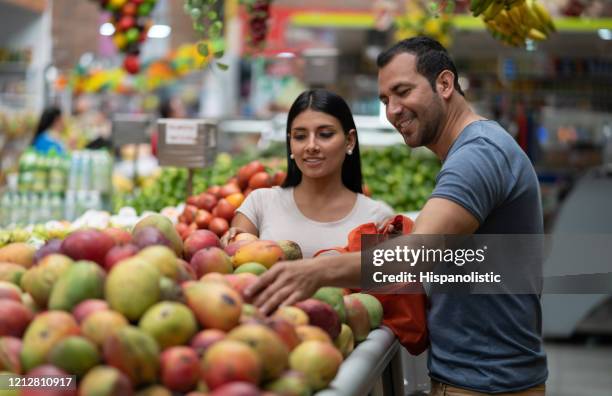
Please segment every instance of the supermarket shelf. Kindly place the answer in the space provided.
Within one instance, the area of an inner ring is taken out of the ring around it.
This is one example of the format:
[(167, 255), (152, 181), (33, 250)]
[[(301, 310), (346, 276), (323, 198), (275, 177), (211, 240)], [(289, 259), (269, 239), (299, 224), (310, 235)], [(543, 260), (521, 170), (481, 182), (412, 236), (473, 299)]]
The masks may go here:
[[(401, 366), (401, 361), (399, 357), (400, 345), (391, 330), (386, 327), (382, 327), (371, 332), (366, 340), (359, 344), (343, 363), (336, 377), (327, 389), (316, 393), (316, 396), (358, 396), (371, 394), (381, 394), (382, 388), (390, 394), (403, 395), (403, 380)], [(387, 372), (392, 378), (387, 378), (386, 387), (382, 386), (381, 379)]]
[[(292, 26), (301, 27), (325, 27), (348, 28), (373, 28), (375, 21), (375, 16), (370, 12), (343, 12), (345, 11), (328, 12), (300, 11), (291, 15), (290, 22)], [(578, 32), (592, 32), (601, 29), (612, 29), (612, 18), (592, 18), (570, 17), (564, 17), (562, 18), (554, 18), (554, 23), (559, 31)], [(451, 19), (455, 27), (460, 30), (479, 31), (485, 30), (485, 25), (482, 19), (467, 14), (465, 15), (454, 15)]]

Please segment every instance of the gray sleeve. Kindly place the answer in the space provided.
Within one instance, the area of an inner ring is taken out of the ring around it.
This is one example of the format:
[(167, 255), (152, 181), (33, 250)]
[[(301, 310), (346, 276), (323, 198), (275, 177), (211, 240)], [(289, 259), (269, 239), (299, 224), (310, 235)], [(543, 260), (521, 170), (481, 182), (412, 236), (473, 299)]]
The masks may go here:
[(261, 189), (253, 191), (248, 195), (240, 206), (236, 211), (239, 212), (248, 218), (256, 227), (259, 231), (261, 229), (261, 225), (262, 213), (263, 209), (262, 206), (262, 193)]
[(490, 143), (485, 139), (480, 138), (465, 144), (450, 156), (444, 164), (437, 178), (436, 186), (431, 196), (448, 199), (460, 205), (473, 214), (478, 220), (481, 225), (492, 210), (505, 200), (509, 192), (514, 187), (515, 180), (506, 156), (498, 147)]

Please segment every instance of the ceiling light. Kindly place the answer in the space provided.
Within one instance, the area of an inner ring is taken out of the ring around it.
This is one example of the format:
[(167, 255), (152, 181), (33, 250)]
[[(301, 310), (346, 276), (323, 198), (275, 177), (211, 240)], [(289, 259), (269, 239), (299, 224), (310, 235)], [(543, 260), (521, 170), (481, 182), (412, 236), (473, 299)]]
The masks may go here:
[(165, 38), (169, 36), (171, 32), (171, 27), (167, 25), (154, 25), (149, 29), (148, 33), (148, 37), (151, 38)]
[(112, 23), (108, 22), (107, 22), (101, 25), (100, 28), (100, 34), (103, 36), (112, 36), (115, 32), (115, 28)]
[(609, 29), (598, 29), (598, 36), (603, 40), (612, 40), (612, 31)]

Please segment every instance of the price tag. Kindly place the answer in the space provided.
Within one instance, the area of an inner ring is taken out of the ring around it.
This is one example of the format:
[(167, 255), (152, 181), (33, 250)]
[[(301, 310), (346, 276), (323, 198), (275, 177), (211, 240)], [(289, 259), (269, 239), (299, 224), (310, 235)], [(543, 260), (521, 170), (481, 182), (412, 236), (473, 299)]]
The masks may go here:
[(166, 166), (183, 167), (193, 169), (209, 166), (214, 162), (217, 146), (217, 133), (218, 129), (216, 121), (203, 119), (159, 119), (158, 124), (159, 136), (158, 157), (161, 166)]
[(166, 143), (172, 145), (191, 145), (196, 144), (198, 135), (197, 124), (192, 122), (186, 122), (174, 121), (166, 124)]

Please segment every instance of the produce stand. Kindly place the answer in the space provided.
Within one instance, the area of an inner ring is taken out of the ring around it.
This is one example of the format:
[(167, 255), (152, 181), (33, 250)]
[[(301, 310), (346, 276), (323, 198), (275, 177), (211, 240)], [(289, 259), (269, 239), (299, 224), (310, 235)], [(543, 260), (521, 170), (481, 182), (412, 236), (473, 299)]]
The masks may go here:
[(400, 344), (390, 329), (386, 327), (382, 327), (371, 332), (366, 340), (359, 344), (343, 363), (336, 377), (327, 389), (317, 392), (316, 396), (358, 396), (371, 394), (375, 395), (403, 395), (403, 372), (400, 354), (401, 350)]

